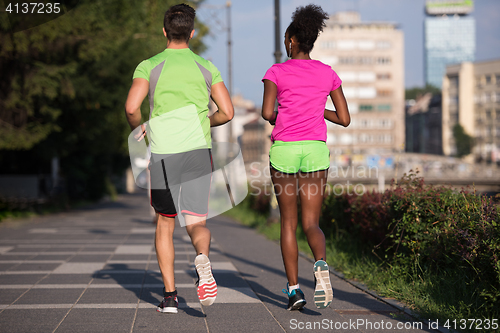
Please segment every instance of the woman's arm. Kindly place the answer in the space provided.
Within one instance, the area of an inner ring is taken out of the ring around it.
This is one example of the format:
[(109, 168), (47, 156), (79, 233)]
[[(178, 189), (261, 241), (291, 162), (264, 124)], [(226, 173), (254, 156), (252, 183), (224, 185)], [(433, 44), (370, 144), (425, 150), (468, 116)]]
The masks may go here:
[(335, 107), (336, 111), (333, 111), (325, 109), (324, 114), (325, 119), (342, 126), (347, 127), (350, 123), (350, 116), (346, 100), (342, 90), (342, 86), (341, 86), (335, 90), (330, 92), (330, 96), (332, 100)]
[(228, 90), (223, 82), (220, 82), (213, 85), (211, 91), (211, 96), (218, 108), (216, 112), (209, 117), (210, 121), (210, 126), (213, 127), (221, 125), (226, 123), (230, 121), (234, 116), (234, 110), (230, 96)]
[(264, 89), (262, 109), (262, 117), (266, 120), (268, 120), (273, 126), (277, 116), (277, 112), (274, 111), (277, 94), (277, 87), (275, 83), (269, 80), (264, 79)]

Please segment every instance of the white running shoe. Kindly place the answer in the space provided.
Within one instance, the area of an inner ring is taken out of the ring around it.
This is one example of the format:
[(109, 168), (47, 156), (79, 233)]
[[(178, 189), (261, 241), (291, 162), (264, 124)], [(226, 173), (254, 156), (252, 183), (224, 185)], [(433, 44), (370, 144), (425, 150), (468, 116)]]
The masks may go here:
[(314, 268), (315, 283), (314, 302), (316, 307), (321, 309), (328, 307), (331, 303), (333, 299), (333, 291), (330, 280), (329, 272), (329, 268), (326, 262), (322, 260), (315, 261)]
[(209, 258), (203, 254), (199, 254), (194, 261), (196, 272), (198, 276), (197, 287), (197, 293), (199, 298), (202, 305), (208, 306), (214, 303), (217, 293), (217, 286), (214, 278), (212, 272), (212, 270)]

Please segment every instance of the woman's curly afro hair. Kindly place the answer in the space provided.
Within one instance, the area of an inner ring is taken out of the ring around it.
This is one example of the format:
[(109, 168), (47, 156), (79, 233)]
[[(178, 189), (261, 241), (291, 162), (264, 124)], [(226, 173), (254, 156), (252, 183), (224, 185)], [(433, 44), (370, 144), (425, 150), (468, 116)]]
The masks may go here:
[(299, 44), (299, 50), (305, 53), (309, 53), (312, 49), (315, 41), (320, 33), (326, 25), (324, 21), (328, 19), (328, 15), (324, 12), (320, 6), (310, 4), (310, 5), (298, 7), (292, 15), (292, 21), (286, 30), (289, 38), (294, 37), (296, 38)]

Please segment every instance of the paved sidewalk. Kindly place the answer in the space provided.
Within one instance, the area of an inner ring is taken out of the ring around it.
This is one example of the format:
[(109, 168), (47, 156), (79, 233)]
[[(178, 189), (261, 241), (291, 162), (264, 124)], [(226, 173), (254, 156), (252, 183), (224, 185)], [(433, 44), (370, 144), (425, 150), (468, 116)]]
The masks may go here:
[(155, 309), (162, 297), (162, 283), (154, 248), (154, 231), (146, 195), (122, 195), (117, 202), (105, 203), (72, 212), (0, 223), (0, 332), (283, 332), (312, 331), (365, 332), (430, 332), (427, 320), (423, 324), (423, 329), (405, 329), (419, 324), (396, 313), (395, 309), (332, 275), (335, 298), (330, 308), (319, 310), (315, 308), (312, 298), (313, 288), (312, 262), (299, 257), (299, 281), (308, 303), (302, 312), (286, 312), (287, 298), (281, 291), (286, 284), (279, 245), (223, 216), (208, 221), (213, 239), (210, 257), (219, 290), (216, 303), (208, 307), (201, 306), (196, 294), (193, 264), (195, 253), (184, 228), (178, 227), (175, 233), (176, 264), (175, 269), (180, 305), (179, 314), (159, 314)]

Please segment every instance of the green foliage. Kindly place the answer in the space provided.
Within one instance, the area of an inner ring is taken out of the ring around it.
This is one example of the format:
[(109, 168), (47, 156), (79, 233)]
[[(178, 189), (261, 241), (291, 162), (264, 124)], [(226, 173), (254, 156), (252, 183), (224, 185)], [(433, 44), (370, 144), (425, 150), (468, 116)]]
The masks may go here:
[(441, 94), (441, 90), (437, 87), (434, 86), (430, 84), (426, 84), (426, 86), (424, 87), (416, 87), (408, 89), (405, 90), (405, 99), (408, 100), (412, 99), (416, 99), (420, 96), (422, 96), (427, 93), (437, 94)]
[[(367, 253), (371, 252), (379, 259), (385, 270), (417, 288), (426, 299), (435, 298), (436, 303), (446, 299), (440, 310), (428, 308), (432, 315), (438, 317), (443, 310), (453, 315), (468, 313), (473, 309), (483, 317), (498, 316), (500, 307), (500, 212), (492, 199), (467, 190), (458, 192), (446, 187), (425, 186), (423, 179), (413, 174), (406, 175), (399, 183), (383, 193), (372, 192), (359, 195), (330, 196), (325, 199), (321, 223), (323, 229), (327, 235), (333, 233), (337, 238), (340, 231), (351, 238), (358, 238)], [(409, 302), (417, 302), (422, 309), (427, 305), (413, 298), (404, 298)], [(444, 294), (453, 292), (453, 297)], [(449, 281), (451, 275), (454, 281)]]
[[(500, 210), (497, 204), (490, 198), (466, 189), (458, 191), (445, 187), (427, 186), (417, 174), (410, 173), (383, 193), (371, 192), (358, 195), (352, 194), (337, 195), (333, 192), (326, 196), (323, 204), (320, 225), (327, 241), (327, 256), (329, 264), (341, 271), (347, 278), (360, 280), (383, 296), (395, 298), (407, 304), (425, 319), (476, 318), (499, 318), (500, 311)], [(266, 222), (269, 210), (269, 196), (265, 196), (263, 191), (258, 195), (251, 195), (231, 212), (239, 211), (233, 217), (246, 220), (246, 224), (255, 227), (269, 235), (270, 239), (277, 239), (279, 223)], [(310, 252), (303, 233), (297, 232), (299, 248), (306, 253)]]
[(474, 141), (473, 137), (466, 133), (463, 127), (458, 123), (453, 127), (453, 134), (455, 141), (456, 145), (457, 153), (456, 152), (457, 157), (462, 157), (468, 155), (472, 152), (473, 144), (474, 146)]
[[(112, 173), (120, 173), (128, 164), (127, 136), (130, 132), (124, 113), (124, 105), (135, 67), (143, 60), (163, 50), (167, 43), (162, 31), (164, 12), (172, 5), (183, 2), (179, 0), (150, 0), (135, 2), (120, 0), (81, 0), (74, 9), (56, 19), (28, 30), (12, 33), (5, 21), (0, 26), (0, 70), (2, 77), (0, 84), (0, 151), (16, 151), (27, 150), (39, 158), (33, 165), (32, 173), (38, 173), (37, 164), (48, 163), (54, 155), (61, 158), (61, 169), (67, 181), (70, 197), (95, 199), (106, 193), (113, 195), (114, 190), (107, 180)], [(196, 22), (197, 33), (191, 44), (192, 51), (201, 52), (205, 49), (202, 39), (208, 30), (202, 23)], [(146, 99), (142, 109), (144, 119), (148, 113)], [(7, 159), (0, 159), (7, 164)], [(9, 168), (4, 164), (3, 169)]]

